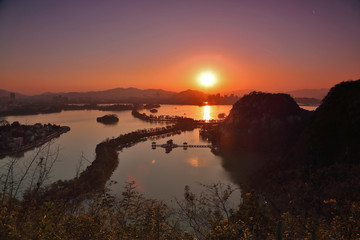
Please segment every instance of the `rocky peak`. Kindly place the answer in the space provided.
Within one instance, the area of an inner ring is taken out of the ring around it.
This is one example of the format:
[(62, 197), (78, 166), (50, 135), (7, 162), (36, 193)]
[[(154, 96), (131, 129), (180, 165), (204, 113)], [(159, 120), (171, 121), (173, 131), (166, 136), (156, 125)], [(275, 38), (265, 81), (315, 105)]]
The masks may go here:
[(360, 79), (356, 81), (343, 82), (334, 86), (330, 91), (314, 114), (312, 119), (296, 149), (296, 156), (306, 162), (314, 168), (330, 165), (337, 162), (360, 163)]
[(311, 113), (299, 107), (295, 101), (290, 95), (279, 93), (275, 94), (259, 92), (253, 92), (239, 99), (234, 105), (229, 115), (225, 120), (221, 130), (222, 133), (221, 142), (222, 147), (241, 150), (263, 152), (283, 149), (289, 147), (295, 142), (305, 126)]

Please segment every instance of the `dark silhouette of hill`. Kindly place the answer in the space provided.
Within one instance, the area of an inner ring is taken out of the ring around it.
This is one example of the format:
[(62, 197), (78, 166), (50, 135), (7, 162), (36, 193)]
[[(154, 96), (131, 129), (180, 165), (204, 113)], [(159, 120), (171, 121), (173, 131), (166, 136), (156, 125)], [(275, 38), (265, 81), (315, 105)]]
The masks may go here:
[(284, 153), (294, 145), (305, 128), (312, 112), (300, 108), (291, 96), (287, 94), (276, 94), (257, 92), (253, 92), (241, 98), (241, 99), (234, 104), (232, 109), (217, 133), (215, 133), (215, 144), (219, 145), (219, 153), (223, 158), (222, 164), (225, 169), (229, 171), (234, 181), (240, 183), (244, 181), (254, 173), (270, 162), (278, 161)]
[(295, 150), (295, 156), (308, 164), (313, 168), (317, 168), (330, 165), (336, 163), (345, 163), (358, 164), (360, 161), (360, 80), (355, 81), (343, 82), (333, 87), (315, 112), (313, 117), (309, 125), (304, 133)]
[[(220, 129), (221, 143), (221, 148), (219, 152), (223, 158), (223, 166), (244, 189), (253, 188), (272, 203), (278, 211), (287, 211), (300, 221), (307, 222), (311, 221), (313, 225), (317, 227), (317, 222), (331, 220), (334, 215), (340, 216), (342, 221), (351, 224), (347, 218), (356, 204), (360, 203), (360, 194), (355, 189), (360, 189), (360, 79), (356, 81), (343, 82), (333, 87), (329, 92), (318, 109), (312, 113), (305, 112), (299, 109), (289, 95), (275, 94), (253, 93), (245, 96), (236, 103)], [(336, 203), (336, 210), (329, 208), (328, 202)], [(233, 148), (226, 148), (228, 143)], [(287, 119), (295, 119), (292, 123)]]
[(276, 94), (253, 92), (245, 96), (235, 103), (229, 115), (225, 120), (220, 130), (220, 145), (223, 150), (263, 153), (279, 153), (283, 156), (291, 156), (292, 162), (305, 163), (312, 168), (328, 166), (337, 162), (359, 163), (360, 159), (360, 80), (341, 83), (333, 87), (314, 113), (310, 112), (300, 108), (292, 97), (287, 94)]
[[(298, 214), (306, 215), (316, 223), (320, 219), (331, 219), (334, 214), (340, 216), (345, 225), (352, 225), (347, 218), (354, 210), (354, 206), (360, 203), (360, 194), (356, 189), (360, 189), (360, 79), (355, 81), (342, 82), (331, 89), (319, 107), (315, 112), (299, 140), (291, 151), (279, 161), (269, 164), (256, 174), (262, 175), (261, 179), (253, 175), (249, 183), (264, 193), (283, 209), (297, 209)], [(336, 205), (336, 211), (328, 209), (326, 205), (330, 198)]]
[(258, 152), (272, 152), (287, 149), (296, 141), (303, 130), (312, 112), (301, 109), (290, 95), (286, 94), (276, 94), (257, 92), (253, 92), (245, 96), (235, 103), (229, 115), (225, 120), (222, 126), (221, 143), (222, 148), (229, 149), (235, 149), (243, 151)]
[(174, 95), (170, 98), (168, 99), (169, 103), (178, 104), (203, 104), (206, 100), (208, 95), (200, 91), (193, 90), (187, 89), (189, 90), (183, 91)]

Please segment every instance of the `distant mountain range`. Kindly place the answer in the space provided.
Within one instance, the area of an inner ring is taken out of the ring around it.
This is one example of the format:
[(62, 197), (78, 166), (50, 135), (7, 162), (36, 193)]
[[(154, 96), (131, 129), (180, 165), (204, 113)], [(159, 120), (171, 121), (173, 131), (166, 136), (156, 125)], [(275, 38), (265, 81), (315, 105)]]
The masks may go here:
[[(313, 98), (321, 100), (325, 97), (329, 90), (328, 88), (323, 88), (319, 89), (302, 89), (290, 91), (282, 92), (285, 93), (289, 94), (294, 98)], [(244, 95), (257, 90), (247, 89), (243, 89), (245, 90), (237, 90), (224, 92), (223, 94), (227, 94), (228, 95), (233, 94), (237, 96), (241, 97)]]
[[(32, 103), (42, 102), (47, 101), (54, 101), (59, 100), (66, 101), (72, 103), (98, 103), (121, 102), (161, 102), (166, 99), (168, 99), (176, 95), (178, 93), (163, 90), (159, 89), (147, 89), (143, 90), (135, 88), (117, 88), (101, 91), (77, 92), (62, 92), (56, 93), (48, 92), (36, 95), (28, 96), (16, 93), (16, 100), (20, 102), (24, 101)], [(9, 101), (10, 91), (2, 90), (0, 88), (0, 101), (2, 102)]]
[(105, 100), (114, 99), (123, 99), (140, 98), (138, 99), (147, 98), (158, 98), (156, 99), (168, 98), (176, 94), (175, 92), (172, 92), (159, 89), (147, 89), (143, 90), (135, 88), (114, 88), (116, 89), (111, 89), (103, 91), (80, 92), (71, 92), (62, 94), (62, 95), (73, 99), (76, 98), (86, 98), (107, 99)]
[(329, 89), (327, 88), (322, 88), (320, 89), (307, 89), (295, 90), (287, 92), (285, 92), (289, 94), (294, 98), (311, 98), (322, 99), (326, 96), (329, 91)]
[[(160, 89), (147, 89), (143, 90), (130, 87), (132, 88), (118, 88), (101, 91), (77, 92), (56, 93), (48, 92), (32, 96), (28, 96), (16, 93), (16, 101), (20, 102), (35, 103), (45, 102), (49, 103), (56, 101), (72, 103), (139, 103), (159, 103), (194, 104), (201, 104), (205, 101), (208, 95), (200, 91), (188, 90), (177, 93)], [(0, 102), (5, 103), (10, 102), (10, 91), (2, 90), (0, 88)]]
[[(0, 89), (0, 103), (8, 102), (10, 99), (10, 95), (12, 92), (6, 90)], [(15, 92), (16, 97), (18, 100), (22, 100), (29, 97), (30, 96), (28, 96)]]
[[(36, 103), (41, 102), (58, 101), (72, 103), (116, 103), (114, 102), (133, 103), (141, 102), (152, 103), (197, 104), (201, 104), (204, 100), (205, 102), (208, 95), (203, 92), (194, 90), (188, 90), (180, 92), (175, 92), (158, 89), (140, 89), (131, 87), (129, 88), (117, 88), (101, 91), (77, 92), (62, 92), (56, 93), (48, 92), (41, 94), (29, 96), (18, 93), (16, 93), (16, 100), (20, 102)], [(288, 92), (293, 98), (311, 98), (322, 99), (328, 91), (328, 89), (305, 89), (299, 90)], [(10, 91), (0, 89), (0, 103), (7, 103), (10, 99)], [(240, 97), (253, 91), (249, 89), (239, 90), (227, 92), (223, 93), (229, 95), (233, 94)]]

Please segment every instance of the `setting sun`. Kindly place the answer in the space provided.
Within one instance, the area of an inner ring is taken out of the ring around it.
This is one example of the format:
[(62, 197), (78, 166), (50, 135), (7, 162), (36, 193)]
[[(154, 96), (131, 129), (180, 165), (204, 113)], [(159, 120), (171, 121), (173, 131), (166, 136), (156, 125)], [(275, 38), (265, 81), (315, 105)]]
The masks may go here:
[(216, 80), (216, 78), (214, 74), (209, 72), (201, 74), (200, 78), (199, 78), (201, 85), (206, 86), (204, 87), (208, 87), (214, 85), (214, 84)]

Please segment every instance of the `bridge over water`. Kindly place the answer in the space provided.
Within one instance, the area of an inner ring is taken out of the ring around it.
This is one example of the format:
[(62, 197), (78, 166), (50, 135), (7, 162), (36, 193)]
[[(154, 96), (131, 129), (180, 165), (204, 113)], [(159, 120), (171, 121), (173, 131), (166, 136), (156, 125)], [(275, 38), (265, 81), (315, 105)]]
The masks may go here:
[(165, 148), (167, 154), (168, 153), (173, 150), (171, 149), (178, 148), (182, 148), (185, 150), (187, 150), (189, 148), (211, 148), (215, 147), (212, 145), (206, 144), (208, 145), (202, 145), (196, 144), (198, 145), (191, 144), (187, 144), (189, 143), (185, 142), (181, 145), (182, 144), (177, 144), (173, 143), (173, 142), (172, 138), (171, 140), (168, 140), (166, 144), (156, 144), (156, 142), (152, 142), (152, 149), (156, 149), (158, 147)]

